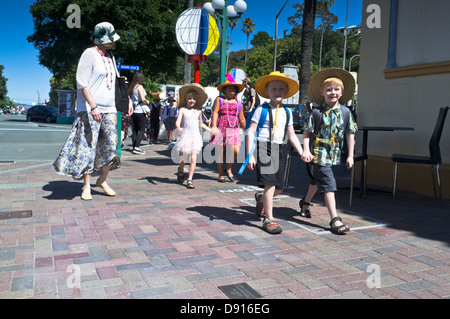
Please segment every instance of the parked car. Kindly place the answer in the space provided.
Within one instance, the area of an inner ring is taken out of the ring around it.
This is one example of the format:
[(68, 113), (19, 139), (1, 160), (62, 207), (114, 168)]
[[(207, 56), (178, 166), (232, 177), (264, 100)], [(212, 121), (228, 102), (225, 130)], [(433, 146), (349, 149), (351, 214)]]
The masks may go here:
[(293, 118), (293, 126), (295, 131), (298, 132), (303, 133), (304, 127), (304, 123), (305, 123), (301, 110), (301, 106), (297, 104), (287, 104), (286, 106), (290, 108)]
[(58, 111), (56, 107), (45, 105), (35, 105), (27, 110), (27, 114), (26, 117), (27, 121), (30, 121), (39, 120), (47, 122), (47, 123), (56, 122), (57, 117), (58, 115)]

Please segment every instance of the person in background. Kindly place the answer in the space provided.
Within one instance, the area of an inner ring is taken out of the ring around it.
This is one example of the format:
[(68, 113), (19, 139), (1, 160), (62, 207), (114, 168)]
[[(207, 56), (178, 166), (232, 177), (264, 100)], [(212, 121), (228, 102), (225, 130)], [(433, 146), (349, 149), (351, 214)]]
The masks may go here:
[(167, 106), (165, 104), (164, 111), (163, 120), (165, 127), (167, 135), (167, 139), (169, 143), (171, 142), (172, 138), (172, 134), (176, 127), (175, 125), (177, 118), (178, 114), (178, 110), (176, 105), (175, 100), (173, 97), (169, 97)]
[(161, 116), (161, 100), (158, 94), (155, 94), (153, 98), (153, 103), (151, 104), (150, 123), (150, 132), (148, 137), (150, 142), (151, 141), (154, 145), (155, 144), (159, 143), (157, 141), (159, 133)]
[(132, 117), (133, 128), (132, 129), (133, 134), (132, 137), (132, 154), (140, 154), (142, 155), (146, 153), (139, 148), (141, 142), (144, 137), (145, 132), (146, 128), (146, 119), (147, 113), (144, 105), (148, 106), (151, 102), (146, 99), (146, 93), (143, 87), (145, 80), (143, 73), (136, 71), (133, 75), (133, 80), (129, 87), (128, 94), (130, 97), (134, 107), (134, 111)]

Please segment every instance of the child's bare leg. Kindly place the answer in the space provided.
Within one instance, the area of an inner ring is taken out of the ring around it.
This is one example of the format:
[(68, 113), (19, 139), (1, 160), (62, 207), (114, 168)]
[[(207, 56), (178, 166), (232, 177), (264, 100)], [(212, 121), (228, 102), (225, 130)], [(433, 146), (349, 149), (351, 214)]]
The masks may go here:
[(265, 219), (273, 219), (273, 198), (281, 193), (281, 190), (276, 189), (276, 187), (271, 185), (266, 185), (264, 191), (262, 198), (264, 209)]
[(188, 179), (192, 181), (193, 180), (193, 176), (196, 168), (196, 164), (197, 154), (193, 152), (191, 154), (191, 160), (189, 168)]
[[(304, 202), (308, 203), (312, 203), (311, 202), (314, 196), (318, 190), (318, 186), (316, 185), (311, 185), (310, 183), (308, 190), (308, 191), (304, 199)], [(304, 204), (304, 208), (306, 211), (309, 207), (309, 205)]]
[(225, 148), (221, 146), (216, 146), (216, 158), (219, 176), (219, 179), (223, 179), (224, 177), (224, 154)]

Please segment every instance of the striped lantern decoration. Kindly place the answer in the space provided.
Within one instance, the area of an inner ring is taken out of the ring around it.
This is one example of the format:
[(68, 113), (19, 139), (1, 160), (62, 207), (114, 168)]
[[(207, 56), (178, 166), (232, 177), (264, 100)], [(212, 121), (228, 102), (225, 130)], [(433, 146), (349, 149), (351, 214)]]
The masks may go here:
[(177, 20), (175, 30), (177, 42), (181, 50), (187, 54), (189, 61), (195, 62), (195, 82), (199, 84), (199, 67), (200, 61), (206, 61), (207, 56), (213, 52), (219, 43), (220, 35), (218, 25), (216, 19), (204, 9), (200, 8), (189, 8), (180, 15)]

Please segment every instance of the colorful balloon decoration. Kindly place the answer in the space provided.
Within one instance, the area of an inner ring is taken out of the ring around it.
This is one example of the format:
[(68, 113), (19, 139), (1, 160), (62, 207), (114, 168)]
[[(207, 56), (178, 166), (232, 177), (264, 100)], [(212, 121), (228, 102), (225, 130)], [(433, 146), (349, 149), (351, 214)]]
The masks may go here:
[(196, 8), (190, 8), (186, 10), (178, 17), (175, 28), (176, 38), (179, 46), (188, 56), (188, 60), (195, 63), (195, 82), (199, 84), (199, 67), (200, 61), (206, 61), (208, 55), (212, 53), (218, 45), (220, 37), (219, 29), (216, 19), (204, 9), (198, 7)]

